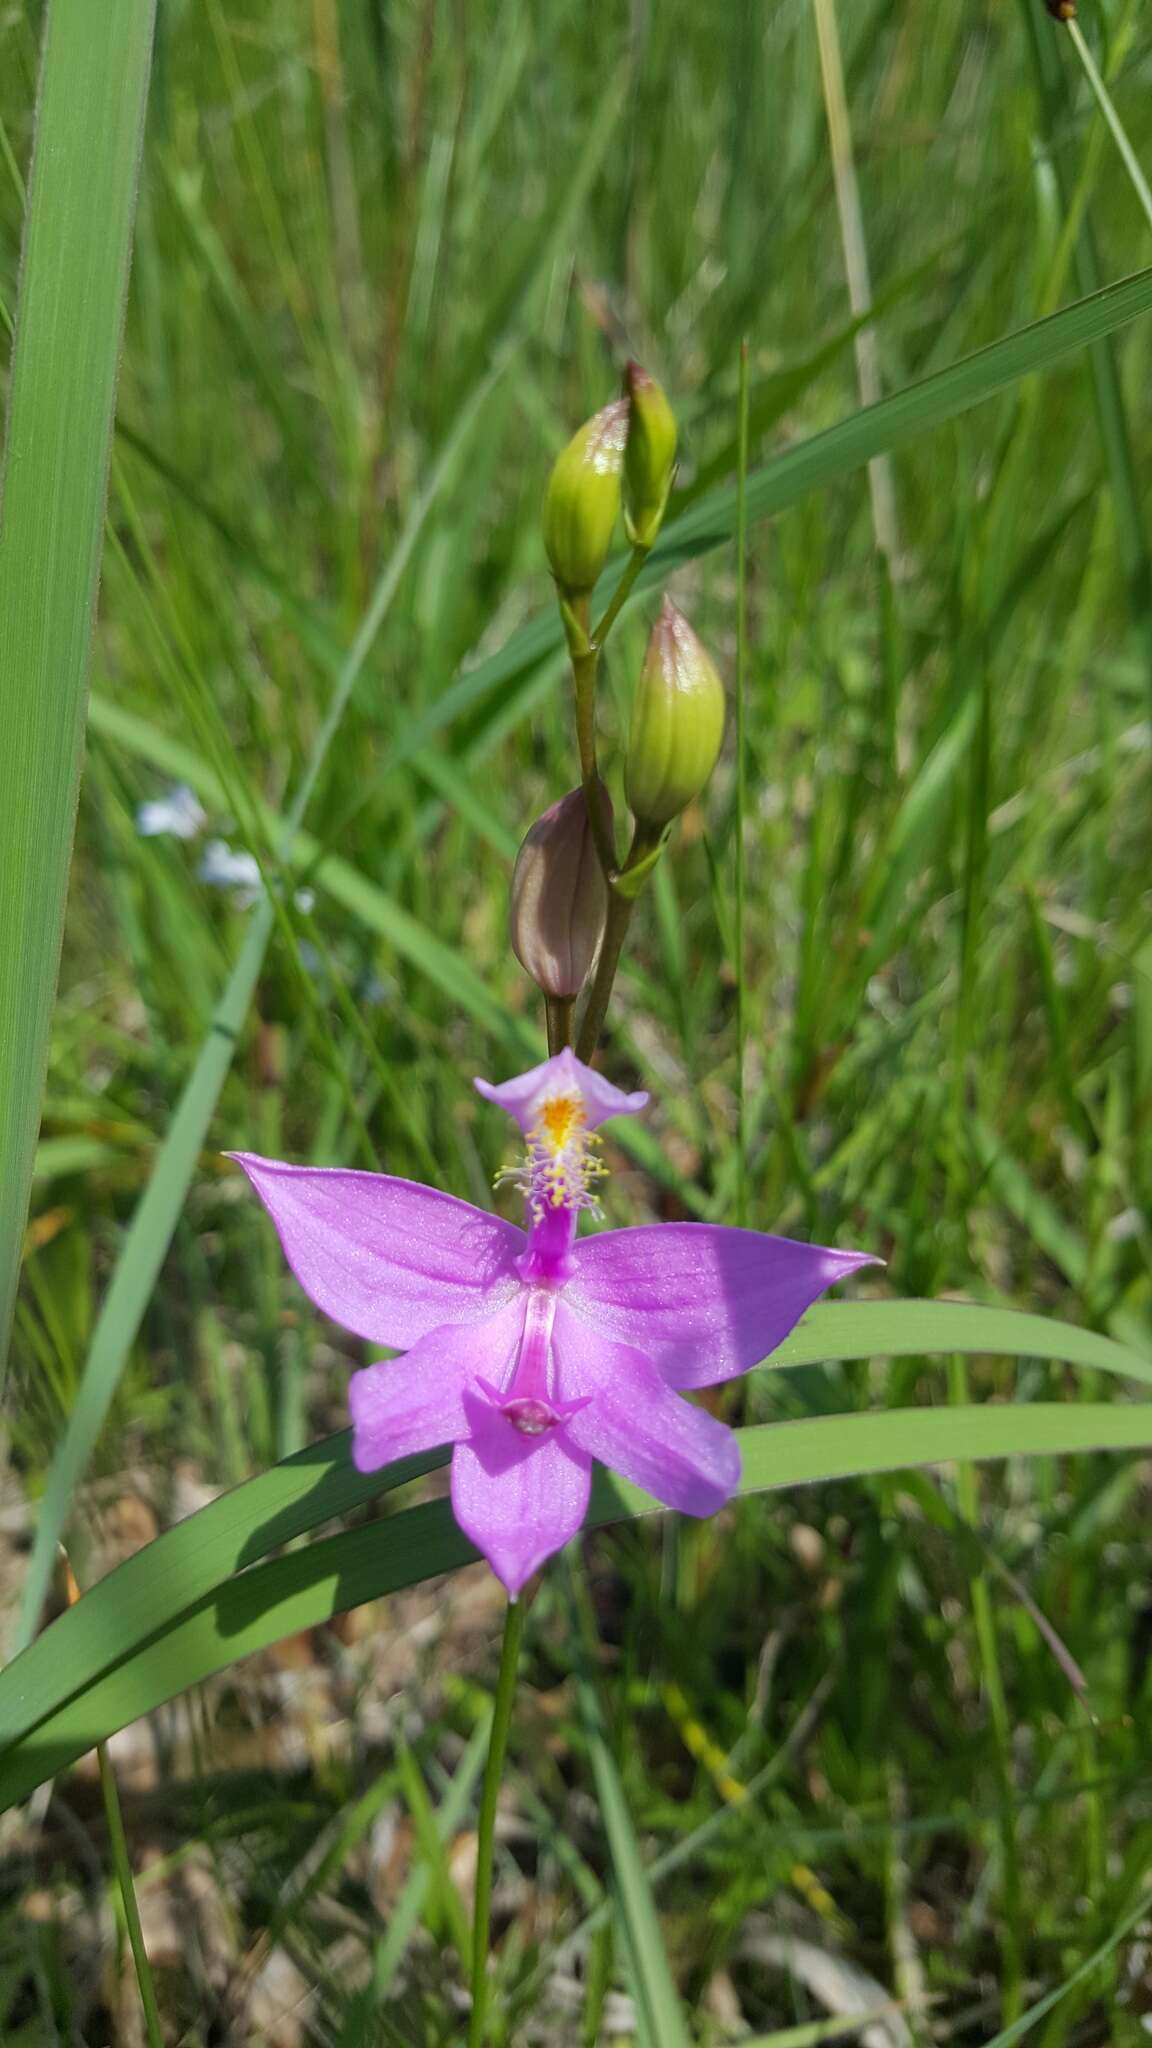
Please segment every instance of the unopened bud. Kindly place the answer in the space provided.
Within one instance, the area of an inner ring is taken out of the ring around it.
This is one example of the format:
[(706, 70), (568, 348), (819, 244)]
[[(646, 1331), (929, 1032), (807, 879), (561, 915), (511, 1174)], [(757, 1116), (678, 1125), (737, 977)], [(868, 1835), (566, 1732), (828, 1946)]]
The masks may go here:
[[(606, 886), (591, 829), (583, 789), (578, 787), (548, 809), (532, 826), (518, 852), (511, 885), (510, 938), (516, 957), (537, 986), (550, 997), (569, 998), (578, 994), (589, 974), (603, 933), (607, 901)], [(603, 784), (599, 786), (601, 812), (609, 839), (612, 832), (612, 805)]]
[(662, 826), (679, 815), (708, 782), (720, 751), (725, 717), (724, 689), (718, 672), (682, 613), (666, 597), (648, 645), (633, 703), (625, 776), (627, 799), (638, 822)]
[(625, 455), (626, 522), (629, 539), (636, 545), (650, 549), (659, 533), (674, 475), (677, 440), (676, 418), (661, 386), (634, 360), (628, 363), (624, 384), (631, 404)]
[(546, 491), (543, 512), (544, 543), (557, 584), (569, 595), (585, 595), (593, 589), (607, 558), (619, 508), (622, 469), (628, 426), (628, 400), (622, 399), (609, 404), (584, 424), (556, 461)]

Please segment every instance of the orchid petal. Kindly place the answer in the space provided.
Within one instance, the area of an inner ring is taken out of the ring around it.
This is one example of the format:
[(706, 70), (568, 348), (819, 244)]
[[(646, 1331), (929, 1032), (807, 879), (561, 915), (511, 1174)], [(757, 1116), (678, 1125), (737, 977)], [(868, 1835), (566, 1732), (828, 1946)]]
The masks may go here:
[(671, 1391), (650, 1358), (636, 1348), (605, 1338), (561, 1305), (554, 1322), (553, 1345), (560, 1390), (565, 1397), (589, 1396), (588, 1405), (572, 1415), (565, 1428), (572, 1442), (670, 1507), (693, 1516), (709, 1516), (727, 1501), (739, 1482), (741, 1463), (737, 1441), (729, 1428)]
[(667, 1223), (608, 1232), (582, 1240), (574, 1248), (576, 1271), (564, 1294), (567, 1303), (597, 1329), (625, 1343), (639, 1345), (654, 1360), (670, 1386), (683, 1389), (712, 1385), (748, 1371), (775, 1350), (822, 1291), (858, 1268), (877, 1261), (865, 1253), (833, 1250), (756, 1232), (705, 1224)]
[(454, 1516), (514, 1599), (532, 1573), (576, 1534), (583, 1522), (589, 1500), (591, 1459), (571, 1441), (568, 1429), (560, 1426), (538, 1437), (523, 1434), (482, 1396), (464, 1393), (469, 1427), (468, 1440), (457, 1444), (452, 1460), (451, 1493)]
[(635, 1114), (644, 1108), (649, 1098), (644, 1090), (630, 1093), (620, 1090), (578, 1059), (569, 1048), (504, 1083), (495, 1085), (477, 1077), (474, 1084), (480, 1094), (512, 1115), (526, 1134), (531, 1129), (537, 1104), (544, 1094), (578, 1091), (583, 1101), (587, 1129), (594, 1130), (606, 1119), (619, 1114)]
[(353, 1425), (353, 1463), (362, 1472), (371, 1472), (402, 1457), (459, 1440), (470, 1428), (463, 1401), (469, 1381), (486, 1373), (501, 1378), (519, 1339), (524, 1315), (523, 1302), (518, 1299), (477, 1323), (445, 1326), (426, 1335), (400, 1359), (378, 1362), (353, 1374), (349, 1386), (349, 1404)]
[(520, 1286), (515, 1263), (527, 1239), (516, 1226), (444, 1193), (401, 1179), (351, 1170), (298, 1167), (248, 1154), (234, 1153), (276, 1225), (287, 1260), (305, 1292), (332, 1319), (358, 1336), (404, 1350), (447, 1323), (471, 1323), (499, 1308)]

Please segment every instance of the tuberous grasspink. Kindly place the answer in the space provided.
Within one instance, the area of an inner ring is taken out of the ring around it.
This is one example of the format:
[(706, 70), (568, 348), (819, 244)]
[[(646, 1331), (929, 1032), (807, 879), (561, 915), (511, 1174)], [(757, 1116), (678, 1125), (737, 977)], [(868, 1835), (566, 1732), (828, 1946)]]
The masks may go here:
[[(674, 478), (678, 429), (665, 393), (633, 362), (626, 371), (626, 395), (591, 417), (555, 462), (544, 498), (543, 533), (571, 658), (578, 785), (549, 804), (527, 831), (511, 874), (509, 936), (514, 954), (543, 996), (549, 1058), (497, 1084), (477, 1079), (479, 1094), (515, 1121), (521, 1148), (495, 1179), (523, 1198), (522, 1224), (429, 1186), (376, 1173), (290, 1164), (250, 1153), (234, 1154), (271, 1216), (296, 1279), (319, 1308), (357, 1338), (402, 1354), (351, 1374), (352, 1460), (366, 1474), (442, 1445), (451, 1448), (451, 1503), (457, 1522), (510, 1596), (478, 1831), (468, 2048), (488, 2042), (488, 1937), (498, 1793), (516, 1680), (525, 1586), (585, 1523), (595, 1463), (603, 1464), (669, 1509), (701, 1519), (730, 1501), (742, 1476), (737, 1435), (690, 1396), (746, 1372), (770, 1354), (825, 1289), (869, 1262), (869, 1254), (810, 1245), (713, 1222), (673, 1222), (581, 1232), (581, 1222), (610, 1220), (612, 1190), (599, 1127), (643, 1112), (648, 1094), (621, 1088), (593, 1067), (632, 915), (686, 805), (704, 794), (723, 743), (725, 694), (719, 672), (681, 611), (665, 596), (634, 684), (622, 782), (633, 823), (630, 844), (619, 859), (611, 798), (600, 768), (597, 697), (602, 650), (657, 543)], [(624, 482), (629, 548), (604, 611), (593, 616), (593, 592), (608, 567)]]
[[(430, 1187), (376, 1173), (297, 1166), (247, 1153), (235, 1154), (271, 1215), (294, 1274), (315, 1304), (354, 1335), (404, 1354), (352, 1374), (353, 1460), (365, 1472), (438, 1445), (452, 1446), (452, 1500), (457, 1520), (515, 1598), (532, 1573), (579, 1530), (587, 1508), (592, 1467), (598, 1459), (670, 1507), (695, 1517), (713, 1514), (736, 1490), (741, 1465), (735, 1435), (685, 1396), (746, 1371), (773, 1350), (822, 1291), (869, 1258), (710, 1223), (667, 1223), (579, 1235), (582, 1216), (606, 1207), (607, 1174), (599, 1126), (643, 1111), (648, 1095), (619, 1088), (592, 1067), (630, 917), (677, 818), (705, 790), (723, 744), (725, 693), (719, 672), (682, 612), (665, 596), (634, 688), (622, 783), (634, 825), (630, 847), (618, 863), (611, 800), (599, 767), (596, 698), (601, 647), (631, 595), (665, 517), (675, 466), (677, 426), (664, 391), (635, 363), (628, 365), (625, 397), (606, 406), (581, 428), (555, 463), (545, 496), (543, 530), (572, 652), (580, 784), (549, 805), (526, 833), (510, 882), (511, 950), (544, 996), (551, 1057), (502, 1083), (476, 1082), (480, 1094), (515, 1120), (523, 1149), (497, 1178), (523, 1195), (523, 1227)], [(592, 618), (590, 596), (608, 561), (625, 476), (631, 548), (602, 619)], [(573, 1046), (574, 1007), (585, 997)]]

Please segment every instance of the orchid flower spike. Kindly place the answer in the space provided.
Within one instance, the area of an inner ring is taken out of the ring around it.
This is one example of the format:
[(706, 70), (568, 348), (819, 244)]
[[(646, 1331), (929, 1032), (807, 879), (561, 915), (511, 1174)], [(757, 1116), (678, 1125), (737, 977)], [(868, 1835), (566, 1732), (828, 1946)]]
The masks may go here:
[(451, 1496), (456, 1519), (515, 1598), (531, 1574), (579, 1530), (587, 1510), (593, 1460), (599, 1460), (671, 1508), (701, 1518), (721, 1508), (739, 1484), (740, 1454), (733, 1431), (681, 1396), (744, 1373), (775, 1349), (824, 1289), (871, 1260), (868, 1254), (825, 1249), (745, 1230), (695, 1223), (664, 1223), (576, 1237), (580, 1212), (594, 1207), (604, 1169), (595, 1132), (611, 1116), (640, 1112), (648, 1096), (624, 1093), (566, 1050), (500, 1086), (477, 1080), (478, 1091), (513, 1117), (525, 1139), (524, 1159), (506, 1175), (525, 1191), (527, 1230), (430, 1187), (367, 1172), (302, 1167), (235, 1153), (277, 1226), (287, 1259), (304, 1290), (327, 1315), (359, 1336), (406, 1353), (354, 1373), (350, 1388), (354, 1463), (365, 1472), (442, 1444), (452, 1444)]

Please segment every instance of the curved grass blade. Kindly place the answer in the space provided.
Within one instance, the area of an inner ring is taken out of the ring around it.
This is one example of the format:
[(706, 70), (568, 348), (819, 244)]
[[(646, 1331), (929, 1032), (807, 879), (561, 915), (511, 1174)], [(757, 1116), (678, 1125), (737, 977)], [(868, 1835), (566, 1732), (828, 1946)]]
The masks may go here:
[[(30, 1722), (0, 1761), (0, 1809), (14, 1803), (111, 1733), (244, 1656), (356, 1606), (475, 1560), (478, 1554), (457, 1527), (445, 1499), (319, 1541), (232, 1578), (140, 1640), (138, 1584), (129, 1599), (122, 1584), (127, 1565), (103, 1584), (101, 1674), (80, 1685), (55, 1712)], [(1147, 1407), (1116, 1404), (997, 1405), (862, 1413), (739, 1430), (743, 1460), (742, 1495), (939, 1463), (1100, 1451), (1146, 1450), (1152, 1442), (1152, 1415)], [(598, 1471), (586, 1526), (593, 1527), (661, 1511), (648, 1496)], [(41, 1640), (60, 1661), (63, 1618)], [(197, 1516), (178, 1530), (195, 1550)], [(72, 1612), (82, 1616), (89, 1594)], [(16, 1666), (4, 1678), (19, 1680)]]
[(601, 1816), (611, 1858), (613, 1901), (622, 1922), (631, 1976), (650, 2039), (662, 2048), (689, 2048), (684, 2017), (674, 1985), (649, 1878), (642, 1857), (616, 1761), (610, 1745), (589, 1654), (596, 1646), (596, 1632), (587, 1583), (578, 1566), (569, 1575), (570, 1593), (581, 1623), (577, 1646), (577, 1695)]
[[(1070, 306), (1018, 330), (803, 441), (748, 476), (747, 516), (752, 522), (773, 516), (871, 461), (959, 417), (1031, 373), (1048, 367), (1079, 348), (1092, 346), (1152, 309), (1151, 267), (1085, 297)], [(391, 774), (412, 760), (437, 735), (499, 693), (502, 703), (533, 681), (544, 663), (561, 655), (563, 629), (555, 613), (547, 613), (518, 629), (498, 651), (466, 669), (419, 718), (412, 720), (396, 735), (382, 774)], [(739, 519), (735, 486), (714, 489), (693, 501), (668, 523), (633, 594), (664, 580), (674, 567), (734, 540)], [(623, 556), (607, 567), (598, 594), (605, 604), (624, 570)], [(111, 734), (114, 708), (94, 698), (93, 713)], [(118, 737), (132, 746), (130, 728), (122, 725)]]
[(1020, 2018), (998, 2033), (989, 2042), (986, 2048), (1014, 2048), (1014, 2044), (1022, 2039), (1073, 1990), (1090, 1979), (1097, 1969), (1107, 1962), (1121, 1943), (1148, 1914), (1150, 1902), (1148, 1890), (1142, 1889), (1135, 1903), (1124, 1915), (1110, 1934), (1060, 1985), (1037, 2001), (1022, 2014)]
[(0, 754), (0, 1217), (0, 1362), (6, 1355), (29, 1195), (60, 952), (77, 795), (91, 633), (97, 590), (112, 422), (152, 40), (153, 0), (51, 0), (45, 20), (35, 139), (17, 314), (0, 519), (0, 685), (6, 743)]
[[(1152, 566), (1137, 465), (1114, 345), (1107, 337), (1094, 342), (1088, 352), (1094, 405), (1099, 436), (1115, 510), (1117, 532), (1129, 586), (1133, 618), (1143, 637), (1148, 686), (1152, 694)], [(1028, 0), (1021, 0), (1020, 8), (1036, 80), (1043, 145), (1065, 216), (1071, 218), (1074, 201), (1072, 181), (1063, 151), (1057, 146), (1058, 130), (1069, 109), (1070, 97), (1056, 37)], [(1100, 269), (1095, 235), (1087, 217), (1080, 218), (1071, 247), (1075, 281), (1082, 293), (1098, 287)]]
[[(879, 456), (905, 445), (992, 398), (1021, 379), (1108, 335), (1152, 309), (1152, 271), (1150, 267), (1019, 330), (798, 444), (748, 476), (747, 509), (750, 523), (775, 515)], [(562, 647), (562, 625), (549, 613), (518, 629), (498, 652), (472, 666), (452, 684), (398, 742), (388, 761), (389, 772), (402, 765), (415, 751), (498, 691), (504, 696), (529, 679)], [(731, 485), (710, 492), (668, 523), (636, 584), (633, 597), (665, 579), (679, 565), (733, 541), (737, 527), (737, 493)], [(600, 605), (607, 602), (625, 566), (622, 556), (608, 565), (597, 594)]]
[[(383, 1473), (359, 1474), (348, 1457), (348, 1431), (309, 1446), (221, 1497), (140, 1551), (95, 1587), (0, 1673), (0, 1754), (107, 1668), (227, 1581), (285, 1544), (444, 1464), (448, 1453), (439, 1451), (402, 1461)], [(766, 1363), (768, 1370), (873, 1357), (920, 1356), (938, 1352), (1051, 1358), (1152, 1383), (1152, 1364), (1111, 1339), (1032, 1315), (968, 1304), (911, 1301), (884, 1303), (834, 1303), (817, 1306)]]
[[(132, 1220), (94, 1331), (77, 1399), (50, 1469), (22, 1600), (16, 1642), (22, 1648), (34, 1634), (72, 1496), (119, 1384), (183, 1205), (249, 1007), (276, 918), (270, 897), (254, 909), (249, 930)], [(296, 795), (281, 826), (277, 846), (280, 859), (289, 859), (303, 817), (355, 687), (402, 580), (422, 528), (455, 469), (462, 448), (508, 358), (507, 351), (478, 382), (462, 408), (377, 584), (339, 674)]]
[(909, 1357), (947, 1352), (1050, 1359), (1114, 1373), (1152, 1386), (1152, 1357), (1112, 1338), (1027, 1312), (952, 1301), (905, 1300), (873, 1303), (833, 1302), (815, 1308), (765, 1363), (780, 1368), (871, 1357)]

